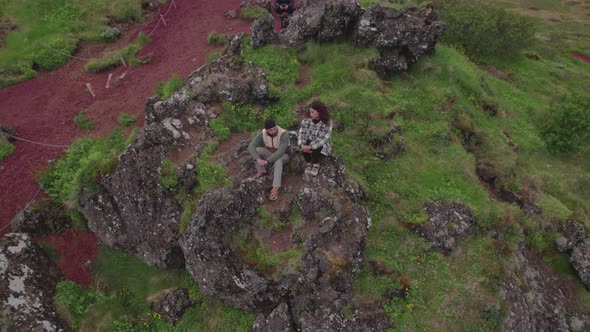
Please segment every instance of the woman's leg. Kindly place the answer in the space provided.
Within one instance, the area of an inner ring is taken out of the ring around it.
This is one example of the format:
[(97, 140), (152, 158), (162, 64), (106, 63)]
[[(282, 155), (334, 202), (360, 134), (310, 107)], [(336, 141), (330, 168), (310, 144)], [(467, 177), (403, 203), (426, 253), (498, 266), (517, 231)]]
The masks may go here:
[(323, 148), (324, 147), (319, 147), (318, 149), (312, 150), (312, 152), (310, 155), (310, 159), (313, 164), (318, 164), (321, 156), (321, 152)]

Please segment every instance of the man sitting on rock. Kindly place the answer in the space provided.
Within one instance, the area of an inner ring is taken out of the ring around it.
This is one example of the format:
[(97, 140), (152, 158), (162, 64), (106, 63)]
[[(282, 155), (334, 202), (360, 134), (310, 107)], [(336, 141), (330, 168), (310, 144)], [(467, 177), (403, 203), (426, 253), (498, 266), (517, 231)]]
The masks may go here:
[(247, 149), (255, 162), (257, 173), (254, 177), (258, 178), (266, 174), (266, 167), (269, 163), (273, 164), (273, 186), (270, 194), (269, 199), (273, 201), (278, 199), (279, 189), (281, 185), (283, 164), (289, 159), (287, 152), (289, 144), (289, 133), (284, 129), (276, 125), (274, 120), (269, 119), (264, 122), (264, 127), (250, 143)]
[(287, 15), (292, 15), (295, 10), (294, 0), (276, 0), (274, 8), (274, 10), (277, 14), (281, 15), (282, 12), (285, 11), (289, 14)]

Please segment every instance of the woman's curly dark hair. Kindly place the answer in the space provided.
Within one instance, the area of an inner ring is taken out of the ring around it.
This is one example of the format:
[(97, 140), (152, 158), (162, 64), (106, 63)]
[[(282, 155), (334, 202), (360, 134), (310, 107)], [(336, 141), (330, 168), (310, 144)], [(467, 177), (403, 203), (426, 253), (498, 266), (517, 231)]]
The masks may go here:
[(317, 100), (315, 100), (309, 105), (308, 109), (305, 113), (304, 116), (309, 118), (310, 116), (309, 108), (311, 108), (315, 110), (319, 113), (320, 119), (324, 124), (328, 124), (330, 120), (330, 115), (327, 106), (323, 103)]

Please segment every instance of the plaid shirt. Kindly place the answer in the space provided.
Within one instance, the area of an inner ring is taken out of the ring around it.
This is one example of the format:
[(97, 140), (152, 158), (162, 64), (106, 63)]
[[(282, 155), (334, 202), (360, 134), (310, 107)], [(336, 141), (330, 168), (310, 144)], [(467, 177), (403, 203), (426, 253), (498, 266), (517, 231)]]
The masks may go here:
[[(331, 119), (326, 125), (320, 120), (316, 125), (311, 118), (304, 118), (301, 124), (298, 135), (298, 146), (301, 146), (303, 144), (311, 146), (313, 150), (323, 147), (321, 153), (325, 155), (329, 155), (331, 151), (332, 141), (331, 143), (332, 123)], [(307, 142), (311, 142), (310, 144)]]

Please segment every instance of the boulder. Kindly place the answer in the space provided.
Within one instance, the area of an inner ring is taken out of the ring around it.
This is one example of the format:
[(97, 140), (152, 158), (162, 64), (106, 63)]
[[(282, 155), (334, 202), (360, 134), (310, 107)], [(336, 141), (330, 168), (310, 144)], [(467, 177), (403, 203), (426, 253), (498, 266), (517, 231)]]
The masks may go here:
[(103, 243), (120, 249), (158, 267), (183, 267), (183, 257), (177, 242), (179, 223), (182, 208), (174, 197), (174, 192), (164, 187), (160, 182), (161, 166), (173, 142), (171, 135), (162, 134), (166, 131), (155, 123), (145, 128), (119, 158), (119, 161), (113, 173), (104, 175), (99, 181), (99, 188), (96, 193), (84, 188), (80, 194), (78, 210), (84, 215), (88, 222), (88, 226)]
[(358, 18), (361, 14), (361, 8), (356, 0), (324, 0), (309, 2), (303, 7), (296, 11), (290, 19), (288, 28), (282, 30), (280, 38), (283, 42), (291, 46), (299, 47), (309, 40), (313, 40), (319, 42), (326, 42), (340, 40), (352, 34)]
[(445, 24), (436, 20), (436, 15), (431, 4), (427, 4), (423, 7), (397, 10), (393, 8), (384, 7), (374, 4), (360, 18), (355, 32), (354, 41), (357, 46), (364, 47), (375, 47), (379, 50), (381, 57), (371, 63), (373, 68), (382, 79), (388, 79), (395, 73), (406, 70), (409, 64), (416, 62), (418, 58), (424, 55), (433, 53), (438, 38), (446, 28)]
[(587, 233), (584, 228), (583, 224), (573, 221), (565, 221), (558, 224), (558, 231), (563, 235), (556, 240), (557, 249), (561, 252), (569, 251), (574, 248), (579, 242), (583, 240), (587, 237)]
[(504, 283), (502, 294), (508, 305), (508, 313), (504, 322), (504, 331), (587, 331), (590, 327), (590, 316), (578, 301), (572, 284), (567, 286), (567, 282), (551, 269), (547, 268), (541, 260), (525, 248), (521, 248), (513, 256), (508, 269), (509, 273)]
[(386, 160), (398, 155), (405, 150), (405, 142), (401, 125), (393, 123), (386, 132), (383, 136), (373, 138), (370, 142), (374, 150), (376, 155), (381, 159)]
[(156, 312), (160, 314), (166, 321), (172, 324), (176, 324), (182, 317), (182, 316), (187, 309), (194, 305), (194, 302), (190, 299), (189, 294), (187, 289), (179, 288), (169, 292), (163, 296), (156, 302), (152, 305), (152, 309)]
[(425, 204), (424, 210), (428, 216), (428, 220), (424, 223), (417, 227), (419, 234), (429, 240), (434, 248), (441, 248), (450, 251), (454, 249), (458, 241), (465, 239), (474, 233), (476, 221), (472, 211), (462, 203), (430, 202)]
[(268, 44), (271, 44), (278, 40), (278, 36), (274, 31), (275, 22), (272, 14), (268, 13), (267, 14), (258, 18), (252, 23), (251, 28), (251, 42), (254, 47), (261, 47)]
[(572, 265), (576, 271), (582, 282), (586, 287), (586, 288), (590, 290), (590, 241), (582, 241), (577, 244), (573, 249), (570, 257), (570, 261)]
[(3, 331), (27, 332), (32, 331), (68, 331), (67, 325), (58, 318), (53, 303), (53, 296), (55, 285), (62, 277), (59, 271), (34, 241), (30, 235), (25, 233), (7, 233), (0, 240), (0, 325)]
[(8, 142), (14, 142), (18, 136), (16, 129), (13, 125), (0, 124), (0, 137), (5, 137)]

